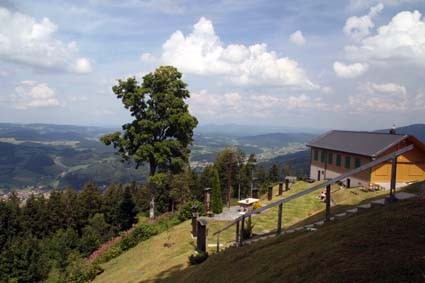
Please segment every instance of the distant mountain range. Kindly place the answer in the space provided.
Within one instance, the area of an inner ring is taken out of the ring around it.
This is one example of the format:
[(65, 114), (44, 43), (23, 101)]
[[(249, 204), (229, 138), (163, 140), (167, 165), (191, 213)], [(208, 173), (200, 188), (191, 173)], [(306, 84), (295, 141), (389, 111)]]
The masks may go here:
[[(406, 126), (396, 128), (396, 133), (399, 134), (406, 134), (415, 136), (418, 139), (425, 143), (425, 124), (414, 124)], [(383, 130), (379, 130), (376, 132), (389, 132), (390, 129), (384, 129)]]
[[(62, 188), (69, 185), (77, 189), (82, 187), (85, 182), (91, 180), (100, 185), (107, 185), (113, 182), (120, 183), (125, 183), (133, 181), (142, 182), (146, 179), (147, 167), (143, 167), (136, 170), (132, 164), (122, 163), (112, 147), (108, 147), (98, 141), (101, 135), (118, 130), (111, 128), (40, 124), (23, 124), (0, 123), (0, 189), (23, 188), (27, 186), (51, 188)], [(194, 143), (191, 149), (191, 167), (200, 168), (215, 160), (216, 154), (224, 148), (231, 146), (238, 147), (247, 154), (255, 153), (259, 164), (263, 164), (266, 168), (275, 163), (282, 167), (289, 164), (294, 174), (307, 175), (309, 168), (309, 155), (305, 144), (321, 133), (287, 131), (256, 134), (264, 129), (233, 125), (225, 126), (212, 126), (209, 130), (205, 127), (195, 130)], [(425, 143), (425, 123), (396, 128), (397, 133), (413, 135)], [(388, 132), (385, 128), (379, 132)]]

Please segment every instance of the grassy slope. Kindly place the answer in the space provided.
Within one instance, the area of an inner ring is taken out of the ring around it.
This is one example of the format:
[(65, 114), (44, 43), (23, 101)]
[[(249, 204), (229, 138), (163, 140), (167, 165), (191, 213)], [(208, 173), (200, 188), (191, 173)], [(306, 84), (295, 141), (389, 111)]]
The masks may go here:
[[(174, 242), (171, 248), (163, 247), (167, 241), (167, 237), (166, 233), (158, 235), (140, 244), (134, 248), (107, 263), (102, 265), (105, 270), (105, 272), (97, 277), (94, 282), (123, 282), (121, 283), (153, 281), (167, 277), (171, 273), (177, 272), (186, 268), (188, 256), (193, 253), (194, 247), (194, 241), (189, 234), (191, 222), (187, 221), (170, 229), (171, 242)], [(314, 192), (304, 197), (287, 204), (284, 207), (284, 227), (286, 228), (299, 225), (301, 223), (311, 223), (319, 219), (323, 219), (323, 215), (320, 211), (324, 209), (324, 204), (317, 199), (318, 192)], [(331, 191), (335, 191), (332, 195), (333, 199), (337, 204), (332, 210), (332, 214), (368, 199), (374, 198), (388, 193), (387, 191), (373, 192), (365, 192), (359, 189), (341, 190), (337, 187), (333, 187)], [(252, 219), (255, 224), (254, 232), (266, 229), (273, 230), (276, 225), (276, 218), (277, 212), (275, 208)], [(215, 237), (212, 237), (212, 233), (227, 223), (222, 221), (214, 221), (210, 219), (209, 226), (208, 243), (215, 243)], [(229, 244), (234, 238), (235, 233), (234, 228), (224, 232), (220, 239), (221, 243)], [(284, 193), (284, 197), (288, 196), (302, 190), (312, 185), (302, 182), (298, 182), (290, 191)], [(214, 246), (209, 249), (210, 253), (214, 252)], [(277, 195), (277, 186), (274, 190), (274, 195)], [(262, 202), (264, 204), (268, 202), (263, 197)], [(261, 260), (256, 258), (254, 261)], [(412, 191), (411, 187), (408, 191)]]
[(304, 232), (280, 236), (274, 239), (256, 243), (250, 246), (238, 249), (234, 248), (213, 256), (201, 265), (189, 268), (182, 272), (169, 271), (169, 278), (163, 281), (170, 282), (322, 282), (423, 282), (425, 278), (425, 199), (417, 199), (416, 200), (400, 202), (386, 208), (377, 208), (349, 218), (344, 221), (327, 224), (317, 231), (308, 233)]

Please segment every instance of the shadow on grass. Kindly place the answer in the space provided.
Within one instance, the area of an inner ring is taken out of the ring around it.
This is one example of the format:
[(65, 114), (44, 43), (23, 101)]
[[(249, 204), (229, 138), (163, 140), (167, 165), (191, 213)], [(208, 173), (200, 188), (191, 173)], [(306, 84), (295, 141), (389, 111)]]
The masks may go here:
[(171, 278), (185, 271), (183, 263), (172, 267), (159, 273), (157, 278), (156, 279), (146, 280), (139, 281), (139, 283), (148, 283), (161, 282), (165, 282), (168, 278), (172, 277)]

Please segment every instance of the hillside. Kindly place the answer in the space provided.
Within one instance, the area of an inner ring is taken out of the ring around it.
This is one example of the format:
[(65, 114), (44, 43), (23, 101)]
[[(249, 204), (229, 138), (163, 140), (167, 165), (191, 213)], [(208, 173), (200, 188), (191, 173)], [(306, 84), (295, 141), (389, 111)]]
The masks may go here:
[[(112, 147), (106, 146), (99, 141), (100, 136), (118, 129), (109, 128), (75, 126), (69, 125), (39, 124), (20, 124), (0, 123), (0, 190), (8, 191), (13, 188), (18, 189), (26, 187), (41, 187), (45, 189), (58, 188), (63, 188), (69, 185), (77, 189), (90, 180), (101, 186), (116, 183), (141, 182), (145, 180), (147, 173), (145, 166), (135, 171), (133, 164), (122, 163)], [(191, 155), (191, 168), (201, 168), (210, 162), (214, 161), (216, 154), (224, 148), (230, 146), (237, 146), (247, 154), (256, 153), (258, 161), (267, 161), (276, 156), (284, 155), (304, 150), (306, 138), (313, 135), (288, 133), (290, 134), (279, 134), (237, 137), (233, 135), (213, 134), (195, 134)]]
[(261, 241), (240, 249), (233, 248), (217, 255), (212, 256), (200, 265), (189, 268), (183, 271), (176, 271), (170, 270), (166, 272), (167, 278), (156, 282), (290, 282), (423, 282), (425, 269), (424, 255), (425, 251), (425, 217), (425, 201), (423, 198), (409, 201), (401, 201), (389, 207), (373, 209), (339, 222), (335, 222), (324, 226), (317, 231), (308, 233), (302, 232), (282, 236), (269, 240)]
[[(412, 135), (419, 139), (420, 140), (425, 143), (425, 124), (413, 124), (408, 126), (400, 127), (396, 128), (396, 133), (399, 134), (405, 134)], [(390, 129), (386, 129), (382, 130), (378, 130), (377, 132), (388, 132), (389, 130)]]
[[(127, 252), (100, 266), (105, 270), (92, 282), (114, 282), (121, 283), (154, 282), (169, 278), (168, 282), (188, 282), (197, 281), (190, 275), (203, 277), (202, 271), (205, 267), (211, 277), (210, 282), (224, 282), (222, 277), (216, 277), (215, 273), (219, 273), (221, 268), (229, 275), (232, 271), (225, 266), (233, 266), (233, 262), (241, 254), (248, 262), (250, 269), (254, 269), (260, 273), (264, 270), (269, 270), (264, 264), (269, 263), (267, 254), (254, 252), (251, 246), (239, 250), (231, 249), (217, 255), (213, 255), (204, 263), (196, 267), (188, 267), (188, 256), (193, 252), (196, 240), (190, 237), (190, 221), (186, 221), (170, 229), (169, 233), (163, 233), (141, 243)], [(283, 216), (283, 229), (290, 229), (315, 222), (324, 218), (324, 204), (317, 199), (317, 192), (312, 192), (304, 197), (285, 204)], [(338, 204), (332, 208), (332, 215), (356, 206), (387, 195), (388, 191), (379, 191), (375, 192), (365, 191), (360, 188), (353, 188), (349, 190), (340, 190), (336, 185), (333, 189), (333, 200)], [(339, 230), (331, 230), (332, 235), (314, 243), (315, 232), (309, 240), (313, 251), (324, 243), (335, 242), (339, 245), (338, 239), (357, 229), (363, 229), (355, 233), (366, 235), (373, 226), (374, 221), (379, 222), (383, 220), (370, 217), (371, 223), (364, 223), (365, 227), (350, 228), (351, 223), (357, 223), (356, 219), (363, 217), (361, 213), (359, 216), (351, 216), (340, 222), (332, 223), (324, 226), (325, 229), (351, 221)], [(282, 272), (279, 268), (279, 264), (297, 256), (298, 252), (311, 247), (302, 243), (311, 234), (300, 233), (281, 236), (282, 241), (289, 245), (289, 251), (284, 251), (288, 246), (279, 247), (274, 256), (274, 268)], [(274, 229), (276, 224), (277, 207), (253, 218), (254, 233)], [(216, 237), (211, 234), (215, 231), (229, 223), (212, 219), (208, 222), (208, 243), (213, 245), (207, 249), (211, 253), (215, 253)], [(234, 240), (235, 232), (234, 227), (221, 234), (220, 243), (226, 247)], [(287, 197), (312, 185), (304, 182), (297, 182), (290, 191), (283, 193), (283, 197)], [(417, 193), (423, 191), (424, 182), (405, 187), (403, 191)], [(403, 225), (403, 228), (410, 229), (405, 231), (396, 231), (396, 236), (405, 237), (404, 232), (414, 233), (421, 232)], [(268, 204), (267, 195), (262, 195), (261, 204)], [(174, 243), (170, 248), (163, 245), (168, 241)], [(214, 264), (223, 260), (223, 267), (219, 264), (215, 269)], [(258, 243), (256, 247), (260, 250), (265, 247)], [(413, 211), (412, 214), (419, 213), (423, 216), (423, 211)], [(234, 266), (243, 270), (248, 268), (238, 265)], [(274, 246), (276, 238), (268, 243)], [(377, 208), (365, 214), (381, 210)], [(278, 188), (276, 185), (273, 193), (277, 193)], [(226, 281), (233, 282), (237, 279), (233, 278)], [(389, 217), (392, 211), (386, 210)], [(417, 219), (422, 225), (424, 220)], [(276, 282), (269, 277), (269, 282)], [(291, 248), (294, 243), (299, 246)], [(252, 257), (247, 255), (251, 253), (255, 255)], [(300, 262), (292, 262), (293, 266)], [(250, 283), (254, 280), (245, 280)], [(382, 232), (376, 231), (378, 235)]]

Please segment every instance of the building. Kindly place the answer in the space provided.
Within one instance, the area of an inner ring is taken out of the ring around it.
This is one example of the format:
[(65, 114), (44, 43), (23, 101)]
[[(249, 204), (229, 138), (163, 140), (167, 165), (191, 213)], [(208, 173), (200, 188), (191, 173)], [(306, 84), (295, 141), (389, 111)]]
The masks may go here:
[[(413, 181), (425, 180), (425, 145), (413, 136), (394, 134), (396, 132), (386, 133), (343, 131), (330, 131), (307, 144), (311, 149), (310, 178), (317, 180), (331, 179), (354, 169), (374, 160), (411, 144), (414, 144), (414, 149), (401, 155), (397, 159), (397, 163), (396, 182), (398, 187)], [(349, 177), (346, 181), (347, 187), (354, 186), (368, 186), (372, 184), (380, 185), (385, 188), (389, 188), (391, 177), (391, 161), (388, 161)]]

